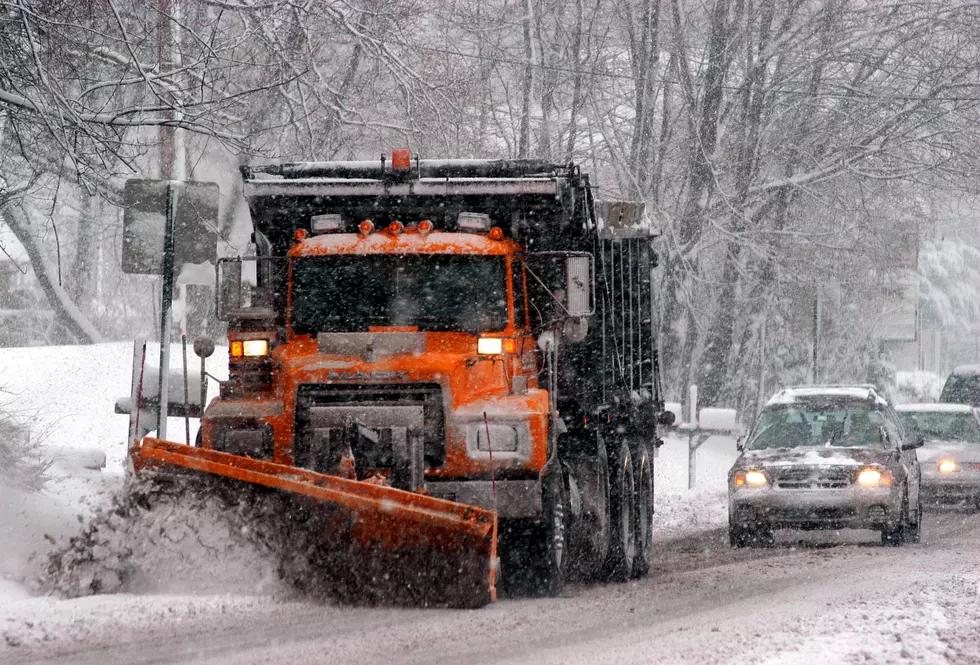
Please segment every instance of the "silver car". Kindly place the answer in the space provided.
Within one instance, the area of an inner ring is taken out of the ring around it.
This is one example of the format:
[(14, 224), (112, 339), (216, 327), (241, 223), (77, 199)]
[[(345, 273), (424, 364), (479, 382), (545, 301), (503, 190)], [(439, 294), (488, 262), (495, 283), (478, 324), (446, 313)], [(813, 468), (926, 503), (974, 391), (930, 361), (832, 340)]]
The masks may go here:
[(736, 547), (771, 544), (775, 529), (833, 529), (852, 528), (880, 530), (883, 544), (896, 545), (906, 542), (918, 542), (921, 522), (920, 472), (915, 449), (922, 445), (922, 438), (906, 431), (897, 414), (872, 386), (811, 386), (783, 389), (770, 399), (748, 437), (740, 445), (741, 453), (728, 475), (730, 543)]
[(943, 504), (966, 504), (980, 510), (980, 424), (976, 410), (972, 406), (959, 404), (908, 404), (895, 407), (909, 430), (917, 431), (925, 438), (925, 444), (918, 454), (922, 470), (922, 492), (925, 502)]

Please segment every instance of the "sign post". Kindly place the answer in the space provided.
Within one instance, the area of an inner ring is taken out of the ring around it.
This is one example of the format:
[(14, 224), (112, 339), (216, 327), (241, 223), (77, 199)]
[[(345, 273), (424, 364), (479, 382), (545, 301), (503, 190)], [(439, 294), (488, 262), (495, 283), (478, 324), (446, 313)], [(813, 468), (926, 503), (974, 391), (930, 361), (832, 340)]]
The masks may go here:
[(166, 439), (169, 394), (170, 331), (172, 323), (172, 303), (174, 291), (175, 273), (186, 264), (214, 264), (216, 260), (216, 246), (219, 190), (215, 183), (162, 180), (134, 180), (127, 181), (124, 194), (125, 205), (122, 267), (125, 273), (162, 275), (162, 294), (160, 324), (160, 369), (158, 379), (159, 408), (157, 422), (158, 438)]

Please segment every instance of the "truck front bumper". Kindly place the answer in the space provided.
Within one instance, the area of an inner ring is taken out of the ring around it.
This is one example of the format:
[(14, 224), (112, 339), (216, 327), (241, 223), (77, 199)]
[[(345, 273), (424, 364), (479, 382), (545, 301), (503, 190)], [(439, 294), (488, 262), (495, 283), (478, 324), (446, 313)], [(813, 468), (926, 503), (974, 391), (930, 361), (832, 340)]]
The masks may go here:
[(426, 487), (432, 496), (495, 511), (500, 519), (532, 518), (540, 516), (542, 511), (542, 500), (541, 483), (537, 480), (499, 480), (494, 483), (490, 481), (431, 481), (426, 483)]

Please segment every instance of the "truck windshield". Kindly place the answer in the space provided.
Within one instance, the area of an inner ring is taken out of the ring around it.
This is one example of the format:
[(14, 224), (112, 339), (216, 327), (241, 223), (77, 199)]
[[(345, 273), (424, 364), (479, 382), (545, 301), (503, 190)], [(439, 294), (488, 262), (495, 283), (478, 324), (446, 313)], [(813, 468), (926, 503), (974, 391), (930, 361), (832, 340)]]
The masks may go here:
[(345, 255), (294, 259), (292, 267), (291, 329), (298, 334), (365, 331), (374, 326), (415, 326), (424, 331), (492, 332), (504, 330), (508, 321), (505, 257), (499, 256), (431, 255)]

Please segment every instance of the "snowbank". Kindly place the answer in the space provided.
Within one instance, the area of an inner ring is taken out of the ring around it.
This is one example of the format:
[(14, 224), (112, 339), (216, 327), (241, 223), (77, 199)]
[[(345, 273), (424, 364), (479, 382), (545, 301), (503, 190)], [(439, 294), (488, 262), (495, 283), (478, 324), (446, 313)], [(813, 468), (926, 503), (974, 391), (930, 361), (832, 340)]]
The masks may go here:
[[(123, 492), (127, 418), (113, 413), (114, 401), (128, 394), (133, 346), (125, 342), (84, 346), (4, 349), (0, 357), (0, 383), (10, 391), (0, 408), (30, 422), (33, 432), (43, 433), (42, 450), (51, 463), (47, 485), (37, 492), (0, 480), (0, 620), (19, 629), (3, 634), (15, 641), (42, 639), (64, 618), (64, 630), (89, 630), (93, 614), (127, 612), (138, 622), (163, 612), (172, 602), (176, 614), (217, 605), (262, 605), (287, 594), (278, 578), (273, 544), (268, 534), (253, 531), (255, 506), (239, 505), (218, 497), (195, 497), (182, 503), (161, 496), (150, 502)], [(726, 519), (726, 473), (736, 455), (733, 437), (712, 436), (697, 453), (697, 488), (687, 490), (687, 438), (676, 434), (668, 436), (656, 459), (656, 538), (664, 539), (723, 525)], [(210, 374), (226, 376), (226, 355), (218, 352), (207, 361)], [(183, 440), (184, 421), (172, 418), (169, 427), (175, 439)], [(73, 622), (76, 616), (91, 616), (86, 628)], [(180, 361), (179, 350), (172, 355), (176, 367)], [(32, 598), (32, 592), (54, 595)]]

